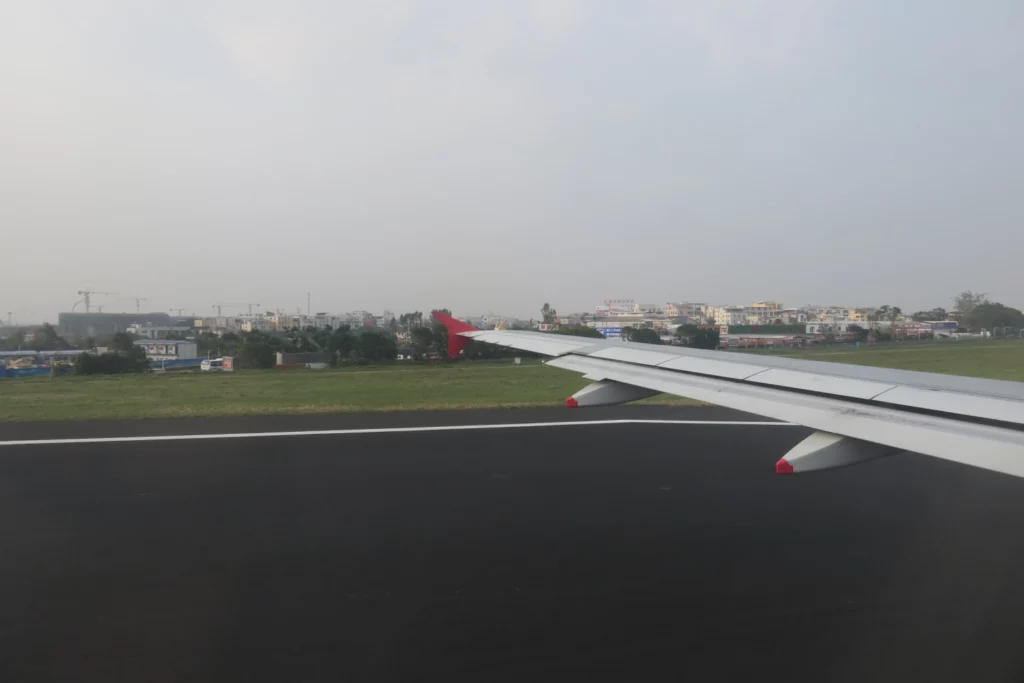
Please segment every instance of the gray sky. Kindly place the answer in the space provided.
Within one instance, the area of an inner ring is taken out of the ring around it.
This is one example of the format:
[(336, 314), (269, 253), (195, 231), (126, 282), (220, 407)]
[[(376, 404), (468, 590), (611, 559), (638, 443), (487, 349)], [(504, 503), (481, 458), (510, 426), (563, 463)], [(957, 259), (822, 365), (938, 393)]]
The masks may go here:
[[(1024, 303), (1024, 4), (1017, 0), (743, 0), (281, 1), (6, 0), (0, 23), (0, 249), (0, 313), (27, 323), (70, 309), (83, 286), (147, 298), (150, 310), (184, 307), (207, 314), (213, 301), (248, 301), (295, 310), (312, 291), (314, 310), (451, 308), (461, 315), (492, 310), (529, 317), (547, 300), (560, 311), (590, 309), (604, 298), (745, 302), (755, 299), (857, 305), (948, 306), (954, 293), (970, 287), (1017, 307)], [(134, 310), (134, 303), (101, 296), (107, 310)]]

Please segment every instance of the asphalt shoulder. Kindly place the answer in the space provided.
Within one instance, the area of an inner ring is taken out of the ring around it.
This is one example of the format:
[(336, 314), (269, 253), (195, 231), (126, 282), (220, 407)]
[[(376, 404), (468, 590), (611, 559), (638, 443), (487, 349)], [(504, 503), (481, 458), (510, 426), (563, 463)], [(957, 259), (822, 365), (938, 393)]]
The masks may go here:
[(575, 409), (557, 408), (516, 408), (436, 411), (410, 411), (300, 415), (118, 420), (27, 422), (0, 423), (0, 441), (78, 438), (103, 438), (203, 434), (221, 434), (426, 427), (432, 426), (475, 425), (618, 420), (760, 421), (766, 418), (714, 406), (631, 406), (627, 405)]

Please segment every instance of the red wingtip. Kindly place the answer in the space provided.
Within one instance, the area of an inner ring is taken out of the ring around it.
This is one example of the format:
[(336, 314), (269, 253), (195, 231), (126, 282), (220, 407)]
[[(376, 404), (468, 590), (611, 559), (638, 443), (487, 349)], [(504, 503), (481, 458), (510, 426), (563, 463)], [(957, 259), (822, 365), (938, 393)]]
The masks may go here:
[(440, 322), (447, 328), (449, 334), (448, 347), (448, 353), (449, 357), (454, 358), (468, 345), (470, 338), (459, 336), (459, 333), (464, 332), (476, 331), (479, 329), (440, 311), (432, 311), (431, 315)]
[(783, 458), (776, 462), (776, 474), (793, 474), (794, 472), (793, 466), (784, 458)]
[(566, 407), (571, 408), (577, 408), (578, 404), (577, 400), (573, 397), (568, 397), (565, 402)]
[(455, 333), (473, 331), (478, 331), (478, 329), (441, 311), (432, 311), (431, 315), (440, 322), (448, 329), (450, 333)]

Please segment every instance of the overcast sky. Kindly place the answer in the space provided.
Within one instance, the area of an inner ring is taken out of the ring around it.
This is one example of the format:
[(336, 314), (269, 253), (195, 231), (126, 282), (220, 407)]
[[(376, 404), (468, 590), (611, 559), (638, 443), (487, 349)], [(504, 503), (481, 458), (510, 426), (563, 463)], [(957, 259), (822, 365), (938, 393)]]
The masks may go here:
[(6, 0), (0, 26), (0, 314), (31, 323), (70, 309), (83, 287), (120, 293), (95, 299), (109, 310), (135, 310), (123, 297), (142, 296), (151, 311), (181, 307), (208, 315), (214, 302), (258, 302), (265, 308), (305, 309), (307, 290), (317, 311), (450, 308), (457, 312), (534, 316), (546, 300), (560, 311), (589, 310), (606, 298), (727, 303), (764, 299), (800, 304), (943, 306), (961, 289), (981, 290), (1008, 304), (1024, 306), (1024, 7), (1020, 0), (573, 0), (295, 1)]

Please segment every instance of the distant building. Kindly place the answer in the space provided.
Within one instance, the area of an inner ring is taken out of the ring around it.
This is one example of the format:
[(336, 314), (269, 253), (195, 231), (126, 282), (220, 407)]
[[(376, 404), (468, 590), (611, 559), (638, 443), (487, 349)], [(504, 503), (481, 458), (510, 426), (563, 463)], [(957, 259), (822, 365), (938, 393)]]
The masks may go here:
[(631, 314), (638, 312), (635, 301), (631, 299), (610, 299), (604, 301), (602, 306), (598, 306), (596, 310), (597, 315)]
[(267, 333), (275, 331), (274, 325), (267, 316), (254, 316), (248, 317), (243, 317), (240, 322), (239, 329), (246, 332), (260, 332)]
[(163, 325), (151, 325), (133, 324), (128, 327), (126, 331), (143, 339), (159, 339), (166, 336), (170, 333), (188, 334), (193, 331), (191, 327), (187, 326)]
[(148, 359), (157, 361), (164, 360), (193, 359), (198, 357), (198, 350), (195, 342), (179, 340), (157, 340), (136, 341), (135, 345), (143, 348)]
[(783, 310), (784, 306), (781, 302), (771, 301), (756, 301), (751, 304), (751, 308), (756, 309), (764, 309), (769, 315), (775, 312)]
[(747, 313), (745, 307), (728, 306), (723, 307), (714, 307), (710, 309), (708, 316), (718, 325), (740, 325), (746, 323)]
[(104, 336), (126, 331), (133, 324), (171, 327), (171, 316), (166, 313), (58, 313), (58, 334), (70, 339), (83, 339), (87, 337)]
[(700, 319), (703, 315), (704, 310), (709, 305), (705, 303), (681, 302), (675, 303), (666, 303), (664, 309), (665, 315), (671, 318), (675, 318), (683, 316), (695, 319)]

